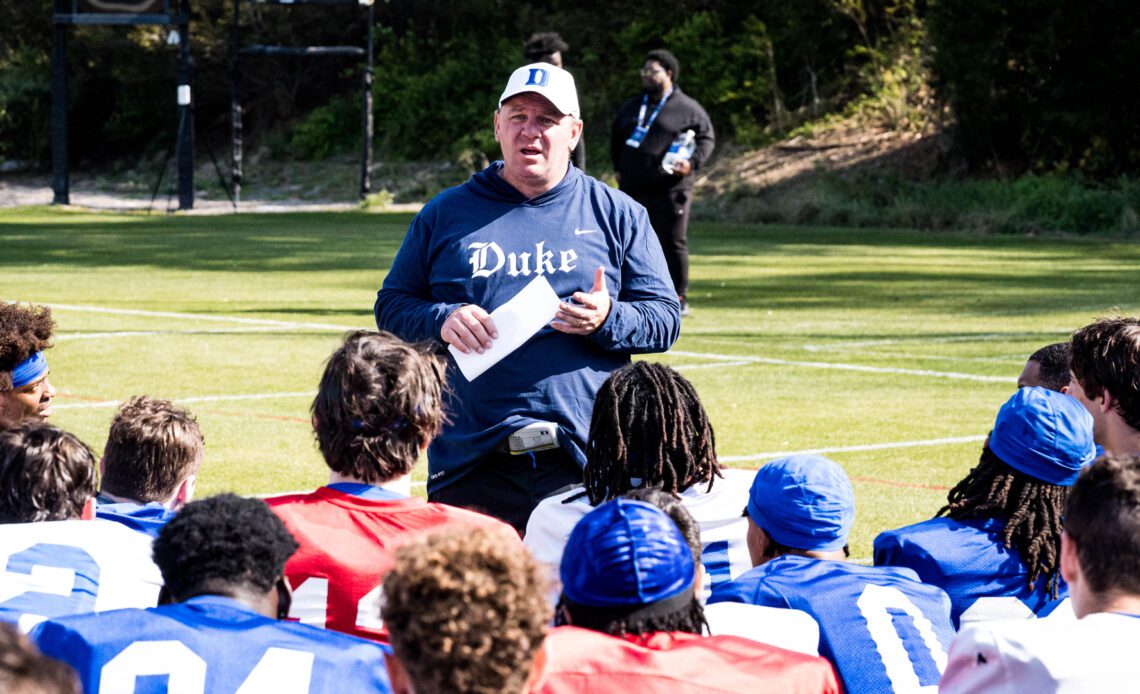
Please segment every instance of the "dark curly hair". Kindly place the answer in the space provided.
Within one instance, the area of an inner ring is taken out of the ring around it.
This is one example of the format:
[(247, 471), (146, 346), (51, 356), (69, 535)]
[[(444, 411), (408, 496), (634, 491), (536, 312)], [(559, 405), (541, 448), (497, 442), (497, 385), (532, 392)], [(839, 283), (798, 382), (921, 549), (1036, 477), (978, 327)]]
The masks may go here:
[(1048, 590), (1056, 598), (1060, 573), (1060, 549), (1061, 521), (1069, 488), (1046, 483), (1016, 470), (1005, 463), (985, 445), (978, 463), (948, 494), (947, 503), (937, 514), (958, 521), (995, 518), (1005, 521), (1000, 538), (1005, 547), (1016, 549), (1028, 572), (1028, 585), (1031, 589), (1042, 576), (1046, 577)]
[(499, 694), (522, 691), (536, 653), (545, 638), (551, 615), (545, 571), (522, 545), (502, 530), (478, 529), (453, 529), (427, 534), (399, 549), (394, 568), (384, 577), (381, 616), (390, 634), (393, 649), (418, 691)]
[(523, 52), (525, 57), (532, 62), (542, 61), (546, 57), (556, 52), (564, 53), (568, 51), (569, 47), (558, 32), (539, 32), (531, 35), (525, 42)]
[(356, 331), (348, 334), (343, 345), (330, 356), (311, 409), (317, 441), (327, 465), (334, 471), (369, 482), (380, 482), (409, 473), (424, 446), (437, 434), (445, 419), (442, 404), (445, 368), (442, 360), (425, 345), (410, 344), (387, 332)]
[(55, 325), (51, 315), (51, 307), (26, 304), (0, 302), (0, 391), (10, 390), (13, 386), (12, 373), (17, 366), (33, 354), (51, 347), (51, 342)]
[(1104, 318), (1080, 329), (1071, 338), (1072, 352), (1070, 366), (1073, 374), (1088, 398), (1095, 399), (1106, 389), (1117, 399), (1117, 412), (1132, 429), (1140, 429), (1140, 318), (1129, 317)]
[(168, 401), (137, 395), (120, 407), (111, 424), (103, 458), (104, 471), (101, 482), (102, 492), (144, 503), (166, 501), (174, 494), (180, 484), (196, 471), (203, 454), (204, 440), (194, 415)]
[(665, 49), (657, 49), (647, 52), (646, 61), (656, 61), (665, 69), (671, 73), (671, 81), (677, 84), (680, 74), (680, 62), (671, 52)]
[(1114, 594), (1140, 595), (1140, 455), (1121, 456), (1110, 453), (1096, 461), (1081, 472), (1067, 500), (1064, 521), (1066, 533), (1075, 544), (1080, 568), (1093, 593), (1101, 595)]
[(80, 517), (85, 505), (96, 493), (96, 474), (95, 457), (90, 447), (73, 435), (44, 422), (29, 421), (0, 433), (0, 523), (21, 523), (72, 519)]
[(162, 574), (166, 590), (174, 601), (180, 602), (203, 592), (210, 592), (219, 585), (248, 586), (260, 592), (268, 592), (282, 575), (286, 561), (298, 549), (298, 545), (283, 523), (262, 500), (229, 494), (221, 494), (188, 504), (163, 527), (153, 544), (153, 557)]
[(0, 622), (0, 691), (10, 694), (79, 694), (81, 690), (74, 672), (67, 664), (40, 653), (27, 637), (22, 634), (11, 624)]
[(593, 506), (618, 497), (633, 488), (630, 478), (641, 478), (643, 486), (660, 488), (669, 493), (676, 494), (695, 484), (707, 482), (710, 490), (716, 477), (722, 477), (722, 467), (716, 458), (714, 433), (694, 386), (676, 371), (666, 365), (638, 360), (614, 371), (601, 387), (596, 397), (586, 451), (587, 462), (583, 474), (586, 492)]
[(1062, 388), (1068, 386), (1071, 380), (1070, 362), (1071, 356), (1071, 342), (1061, 342), (1048, 345), (1039, 349), (1032, 354), (1027, 361), (1037, 363), (1039, 367), (1038, 377), (1042, 386), (1050, 390), (1060, 392)]

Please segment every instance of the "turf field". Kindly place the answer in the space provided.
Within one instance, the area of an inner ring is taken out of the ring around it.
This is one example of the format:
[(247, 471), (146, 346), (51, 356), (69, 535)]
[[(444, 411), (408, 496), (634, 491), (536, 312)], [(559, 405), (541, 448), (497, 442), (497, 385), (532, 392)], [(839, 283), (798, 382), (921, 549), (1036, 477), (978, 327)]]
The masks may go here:
[[(754, 467), (784, 452), (818, 450), (842, 464), (855, 481), (858, 509), (852, 548), (855, 558), (867, 559), (875, 532), (927, 517), (937, 510), (950, 486), (972, 466), (998, 407), (1011, 393), (1027, 354), (1103, 314), (1140, 312), (1140, 245), (1085, 238), (1063, 239), (697, 223), (691, 227), (693, 316), (684, 320), (681, 338), (669, 354), (650, 356), (681, 369), (696, 385), (713, 420), (721, 459), (731, 466)], [(346, 329), (371, 327), (374, 295), (411, 219), (407, 214), (325, 213), (199, 217), (145, 217), (17, 208), (0, 213), (0, 298), (52, 304), (58, 325), (56, 347), (48, 354), (58, 395), (55, 421), (100, 450), (116, 403), (136, 393), (176, 399), (198, 414), (208, 451), (200, 479), (201, 494), (228, 490), (250, 493), (312, 488), (327, 477), (311, 437), (307, 411), (325, 359)]]

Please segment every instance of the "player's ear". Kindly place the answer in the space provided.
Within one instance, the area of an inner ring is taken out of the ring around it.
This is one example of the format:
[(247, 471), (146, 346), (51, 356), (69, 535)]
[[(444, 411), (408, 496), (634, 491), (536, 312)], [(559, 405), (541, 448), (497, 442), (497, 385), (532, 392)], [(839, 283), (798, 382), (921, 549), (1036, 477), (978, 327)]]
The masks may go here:
[(276, 618), (279, 620), (284, 620), (288, 617), (292, 602), (292, 592), (286, 578), (283, 574), (277, 580), (275, 587), (277, 598)]
[(96, 500), (94, 496), (88, 498), (84, 505), (80, 515), (81, 520), (93, 520), (96, 516)]
[(388, 672), (391, 690), (395, 694), (414, 694), (414, 690), (406, 671), (397, 657), (393, 654), (385, 652), (384, 656)]
[(170, 508), (174, 510), (179, 510), (193, 499), (194, 492), (196, 488), (196, 474), (191, 474), (180, 484), (174, 498), (171, 503)]

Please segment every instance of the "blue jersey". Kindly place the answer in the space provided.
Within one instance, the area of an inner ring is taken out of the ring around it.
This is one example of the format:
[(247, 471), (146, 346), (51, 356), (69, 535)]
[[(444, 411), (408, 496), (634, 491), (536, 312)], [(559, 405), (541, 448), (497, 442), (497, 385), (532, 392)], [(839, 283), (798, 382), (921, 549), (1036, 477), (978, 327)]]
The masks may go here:
[(104, 501), (97, 497), (96, 518), (117, 522), (133, 530), (144, 533), (152, 538), (156, 538), (162, 528), (177, 513), (156, 502), (152, 502), (145, 505), (131, 502), (123, 502)]
[(832, 661), (847, 691), (856, 693), (935, 691), (954, 635), (949, 614), (949, 599), (941, 589), (920, 583), (912, 570), (889, 567), (870, 567), (844, 562), (785, 555), (758, 566), (726, 585), (715, 588), (709, 603), (734, 602), (802, 610), (814, 617), (820, 626), (820, 655)]
[(201, 596), (182, 603), (141, 610), (128, 609), (93, 615), (81, 615), (44, 622), (31, 633), (43, 653), (66, 662), (76, 670), (85, 692), (102, 694), (175, 692), (220, 694), (272, 692), (276, 694), (302, 694), (326, 692), (390, 692), (382, 647), (361, 639), (305, 625), (270, 619), (231, 599), (217, 596)]
[(971, 520), (961, 522), (942, 517), (882, 533), (874, 540), (874, 562), (876, 566), (900, 566), (912, 568), (923, 582), (941, 587), (951, 598), (953, 623), (957, 629), (962, 623), (1048, 616), (1068, 597), (1067, 586), (1059, 580), (1058, 597), (1051, 596), (1044, 575), (1031, 587), (1028, 583), (1028, 572), (1016, 549), (1004, 547), (1000, 539), (1003, 522), (997, 519)]

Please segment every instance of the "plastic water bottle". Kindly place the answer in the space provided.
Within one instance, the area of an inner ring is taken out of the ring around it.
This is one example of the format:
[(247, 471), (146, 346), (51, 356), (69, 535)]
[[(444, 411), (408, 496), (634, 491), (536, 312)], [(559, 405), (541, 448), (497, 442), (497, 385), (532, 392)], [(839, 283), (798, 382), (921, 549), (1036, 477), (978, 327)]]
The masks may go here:
[(679, 134), (671, 144), (663, 158), (661, 164), (662, 170), (668, 174), (673, 174), (675, 164), (681, 161), (687, 161), (691, 158), (693, 151), (693, 145), (695, 138), (695, 133), (691, 128)]

